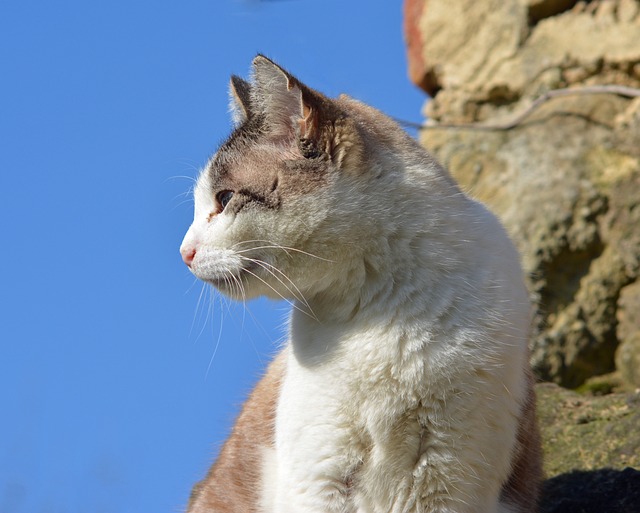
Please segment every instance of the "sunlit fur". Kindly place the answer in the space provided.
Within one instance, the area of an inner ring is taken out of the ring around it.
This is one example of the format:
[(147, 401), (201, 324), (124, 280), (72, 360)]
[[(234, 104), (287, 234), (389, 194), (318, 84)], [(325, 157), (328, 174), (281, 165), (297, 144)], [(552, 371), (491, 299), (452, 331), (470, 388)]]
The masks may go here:
[[(345, 96), (331, 100), (308, 88), (263, 56), (254, 61), (254, 84), (236, 82), (235, 117), (239, 127), (202, 172), (195, 188), (195, 216), (181, 250), (197, 250), (190, 269), (230, 297), (242, 299), (264, 295), (293, 302), (288, 345), (267, 375), (246, 406), (217, 464), (194, 493), (189, 511), (255, 511), (285, 513), (499, 513), (535, 511), (540, 479), (540, 457), (527, 348), (530, 308), (517, 253), (499, 222), (486, 208), (464, 195), (446, 172), (417, 143), (380, 112)], [(222, 212), (215, 202), (217, 191), (235, 186), (235, 197)], [(256, 411), (273, 411), (273, 420), (259, 421)], [(243, 453), (251, 463), (251, 471), (241, 463)]]

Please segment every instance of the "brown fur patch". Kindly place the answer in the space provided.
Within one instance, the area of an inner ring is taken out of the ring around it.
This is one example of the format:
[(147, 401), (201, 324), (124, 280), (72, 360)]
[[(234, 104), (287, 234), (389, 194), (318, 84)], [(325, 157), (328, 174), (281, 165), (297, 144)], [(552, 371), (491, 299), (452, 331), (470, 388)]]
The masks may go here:
[(301, 195), (312, 193), (327, 183), (328, 174), (332, 168), (330, 162), (321, 157), (310, 159), (304, 158), (295, 147), (283, 148), (268, 142), (258, 139), (250, 143), (244, 143), (238, 148), (232, 143), (223, 146), (210, 164), (208, 170), (211, 186), (211, 194), (215, 196), (219, 191), (229, 190), (234, 192), (234, 198), (229, 205), (230, 211), (236, 213), (246, 206), (252, 204), (271, 209), (279, 208), (282, 202)]
[(246, 402), (233, 428), (231, 435), (224, 445), (216, 462), (211, 468), (204, 480), (194, 486), (186, 513), (258, 513), (263, 465), (263, 448), (272, 448), (274, 444), (275, 428), (275, 412), (280, 385), (285, 369), (285, 357), (282, 352), (275, 359)]
[(526, 399), (522, 407), (517, 436), (517, 442), (511, 475), (503, 487), (501, 497), (503, 501), (517, 508), (519, 513), (533, 513), (537, 511), (538, 501), (543, 475), (540, 433), (538, 428), (536, 414), (536, 400), (534, 386), (534, 378), (531, 371), (526, 368), (528, 390)]

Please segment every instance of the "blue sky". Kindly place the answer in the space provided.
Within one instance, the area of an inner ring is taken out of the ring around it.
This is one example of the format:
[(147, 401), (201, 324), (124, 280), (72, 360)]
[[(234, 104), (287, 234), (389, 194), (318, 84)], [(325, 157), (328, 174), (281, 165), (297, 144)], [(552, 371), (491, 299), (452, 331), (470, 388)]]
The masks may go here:
[(177, 248), (191, 220), (190, 180), (229, 131), (227, 86), (230, 73), (245, 75), (257, 51), (275, 59), (308, 84), (333, 96), (344, 91), (397, 117), (418, 121), (425, 96), (408, 82), (400, 2), (327, 0), (146, 2), (2, 1), (0, 5), (0, 224), (3, 245), (0, 254), (0, 513), (136, 513), (182, 511), (193, 483), (204, 475), (248, 391), (285, 335), (286, 304), (257, 300), (245, 306), (223, 300), (196, 282), (181, 261)]

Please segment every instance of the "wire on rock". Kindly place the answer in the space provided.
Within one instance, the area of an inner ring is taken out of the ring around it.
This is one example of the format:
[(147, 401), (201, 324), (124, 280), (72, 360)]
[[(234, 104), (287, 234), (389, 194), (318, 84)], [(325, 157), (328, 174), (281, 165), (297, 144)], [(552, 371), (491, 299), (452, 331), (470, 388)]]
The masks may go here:
[(613, 94), (629, 98), (640, 97), (640, 88), (636, 88), (618, 85), (602, 85), (598, 86), (587, 86), (579, 88), (567, 88), (552, 90), (538, 97), (522, 112), (514, 117), (510, 120), (503, 123), (492, 124), (470, 123), (457, 124), (453, 123), (433, 124), (425, 124), (412, 122), (395, 118), (398, 123), (406, 127), (420, 130), (445, 129), (481, 130), (490, 131), (503, 131), (512, 129), (519, 125), (543, 104), (552, 99), (560, 97), (579, 95), (604, 94)]

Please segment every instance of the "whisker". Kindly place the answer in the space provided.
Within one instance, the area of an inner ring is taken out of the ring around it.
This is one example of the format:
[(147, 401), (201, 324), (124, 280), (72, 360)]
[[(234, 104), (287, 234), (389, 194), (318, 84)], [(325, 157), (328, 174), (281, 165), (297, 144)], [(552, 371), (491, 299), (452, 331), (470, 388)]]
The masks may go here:
[(187, 295), (195, 285), (197, 283), (201, 283), (195, 276), (191, 276), (193, 277), (193, 282), (185, 292), (184, 294)]
[(192, 198), (188, 198), (183, 200), (182, 201), (175, 205), (171, 208), (170, 212), (172, 212), (181, 206), (187, 203), (192, 203), (193, 201), (193, 199)]
[[(278, 282), (284, 286), (287, 290), (295, 299), (307, 304), (306, 300), (302, 294), (290, 278), (289, 278), (281, 271), (274, 266), (262, 260), (257, 259), (248, 257), (240, 256), (241, 259), (247, 261), (254, 263), (258, 265), (273, 276)], [(267, 267), (270, 267), (277, 271), (289, 281), (296, 289), (299, 295), (299, 296), (285, 283), (271, 270)]]
[(189, 199), (193, 200), (193, 195), (194, 187), (193, 185), (186, 191), (184, 191), (175, 195), (173, 199), (174, 201), (176, 198), (183, 197), (189, 197)]
[(242, 297), (242, 301), (246, 301), (246, 295), (245, 291), (244, 286), (241, 279), (233, 274), (234, 273), (229, 272), (228, 274), (231, 280), (226, 280), (230, 287), (234, 293), (234, 295), (238, 295)]
[(244, 271), (253, 276), (260, 281), (269, 288), (283, 300), (288, 303), (291, 307), (308, 316), (316, 320), (315, 316), (311, 315), (310, 313), (305, 311), (295, 304), (295, 302), (292, 302), (281, 294), (273, 287), (264, 280), (258, 276), (258, 275), (247, 269), (244, 269)]
[(239, 250), (236, 252), (241, 253), (246, 252), (254, 250), (265, 249), (280, 249), (289, 255), (289, 251), (291, 251), (303, 254), (319, 260), (331, 263), (335, 263), (335, 261), (318, 256), (300, 249), (282, 246), (280, 245), (265, 245), (263, 246), (259, 246), (253, 247), (243, 250)]
[[(211, 317), (213, 317), (213, 312), (211, 306), (211, 291), (208, 285), (204, 284), (203, 290), (206, 291), (204, 295), (209, 294), (209, 298), (208, 303), (206, 310), (206, 316), (199, 332), (195, 339), (194, 343), (198, 341), (203, 334)], [(198, 305), (201, 303), (199, 299)]]
[[(186, 203), (193, 203), (194, 199), (193, 200), (193, 196), (195, 185), (195, 179), (192, 179), (193, 181), (192, 185), (188, 189), (188, 190), (177, 194), (171, 199), (170, 203), (174, 202), (179, 198), (184, 198), (179, 203), (175, 205), (171, 208), (171, 213), (176, 209), (182, 205)], [(179, 178), (190, 178), (188, 177), (176, 177)]]
[[(220, 326), (218, 331), (218, 335), (214, 349), (208, 364), (207, 369), (205, 375), (205, 380), (207, 379), (214, 360), (216, 355), (219, 348), (222, 337), (224, 323), (223, 321), (224, 317), (221, 313), (220, 318)], [(213, 308), (213, 303), (211, 305)]]
[[(293, 297), (304, 305), (309, 311), (314, 319), (318, 320), (310, 305), (298, 287), (286, 274), (276, 267), (269, 263), (261, 260), (240, 256), (240, 258), (256, 263), (258, 265), (270, 274), (289, 291)], [(295, 292), (273, 272), (276, 271), (284, 278), (288, 281), (295, 290)]]
[(236, 249), (235, 248), (243, 244), (260, 243), (266, 244), (265, 245), (249, 248), (245, 250), (238, 250), (239, 253), (260, 249), (280, 249), (284, 251), (288, 254), (288, 251), (291, 251), (303, 254), (317, 259), (331, 263), (335, 263), (334, 260), (327, 259), (303, 250), (296, 248), (281, 245), (268, 240), (257, 240), (253, 240), (241, 241), (233, 245), (232, 248)]
[[(169, 181), (169, 180), (184, 179), (190, 181), (195, 184), (198, 180), (192, 176), (184, 175), (172, 175), (174, 176), (167, 177), (164, 181), (163, 183), (165, 183)], [(193, 166), (193, 169), (197, 170), (197, 168)]]
[[(271, 339), (271, 336), (253, 313), (249, 307), (248, 303), (243, 303), (243, 324), (244, 320), (245, 313), (248, 313), (251, 318), (256, 326), (260, 329), (267, 339)], [(261, 364), (264, 365), (263, 355), (259, 352), (254, 339), (248, 331), (247, 333), (248, 337), (253, 349)]]
[(202, 283), (202, 287), (198, 298), (191, 325), (189, 332), (189, 338), (192, 335), (195, 324), (200, 306), (204, 291), (207, 285), (206, 283)]

